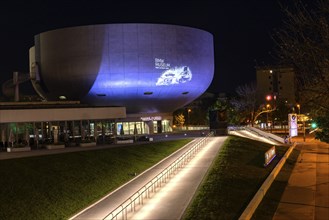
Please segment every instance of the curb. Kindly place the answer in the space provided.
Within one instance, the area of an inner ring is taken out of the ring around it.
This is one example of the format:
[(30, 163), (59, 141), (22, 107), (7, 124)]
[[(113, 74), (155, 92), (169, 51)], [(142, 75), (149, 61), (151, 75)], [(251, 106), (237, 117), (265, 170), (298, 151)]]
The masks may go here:
[(239, 220), (247, 220), (251, 219), (252, 216), (264, 197), (267, 191), (270, 187), (273, 182), (288, 158), (295, 147), (297, 142), (293, 142), (295, 143), (291, 146), (289, 148), (287, 151), (270, 174), (256, 193), (244, 211), (239, 218)]

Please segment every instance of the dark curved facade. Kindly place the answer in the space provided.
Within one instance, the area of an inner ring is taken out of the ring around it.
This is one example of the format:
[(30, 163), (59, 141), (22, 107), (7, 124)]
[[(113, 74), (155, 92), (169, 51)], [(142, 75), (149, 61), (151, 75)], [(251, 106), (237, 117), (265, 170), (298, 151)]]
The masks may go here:
[(125, 106), (128, 113), (141, 113), (172, 112), (197, 98), (208, 88), (213, 78), (214, 68), (213, 36), (205, 31), (193, 28), (181, 26), (160, 24), (103, 24), (59, 29), (42, 33), (35, 36), (35, 62), (39, 68), (36, 79), (39, 80), (37, 88), (49, 100), (58, 100), (60, 96), (65, 96), (69, 100), (79, 100), (83, 103), (96, 106)]

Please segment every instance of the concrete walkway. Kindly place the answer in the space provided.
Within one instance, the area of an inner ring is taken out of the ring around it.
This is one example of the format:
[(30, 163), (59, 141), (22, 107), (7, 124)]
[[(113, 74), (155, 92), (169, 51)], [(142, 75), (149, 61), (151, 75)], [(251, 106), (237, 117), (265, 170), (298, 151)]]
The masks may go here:
[(144, 205), (139, 210), (128, 217), (128, 219), (135, 220), (155, 220), (164, 219), (168, 220), (181, 219), (190, 202), (212, 163), (213, 162), (227, 137), (211, 137), (209, 143), (181, 170), (165, 185), (152, 197), (146, 201)]
[(297, 142), (296, 149), (301, 151), (300, 155), (291, 175), (286, 188), (273, 218), (275, 220), (327, 220), (329, 219), (329, 144), (321, 142), (310, 137), (309, 136), (304, 143), (302, 138), (296, 137), (292, 140)]
[[(182, 215), (193, 196), (209, 167), (223, 143), (226, 137), (209, 137), (210, 140), (206, 146), (180, 171), (158, 192), (149, 199), (145, 200), (145, 205), (138, 208), (138, 211), (129, 215), (128, 219), (180, 219)], [(138, 176), (130, 182), (124, 185), (101, 200), (69, 219), (103, 219), (108, 213), (119, 205), (132, 195), (145, 184), (155, 177), (159, 173), (194, 145), (191, 143), (184, 148), (175, 153), (155, 166)], [(202, 157), (198, 159), (196, 163), (193, 162), (200, 153)], [(186, 174), (178, 177), (178, 179), (175, 179), (181, 172)], [(188, 168), (192, 168), (189, 172), (185, 172)], [(166, 195), (162, 198), (159, 198), (159, 195)]]

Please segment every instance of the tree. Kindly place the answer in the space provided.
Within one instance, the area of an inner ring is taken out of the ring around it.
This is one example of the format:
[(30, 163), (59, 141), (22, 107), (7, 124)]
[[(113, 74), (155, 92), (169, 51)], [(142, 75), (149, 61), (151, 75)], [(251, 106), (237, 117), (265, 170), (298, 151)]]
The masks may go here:
[(177, 125), (180, 123), (177, 123), (176, 116), (180, 115), (181, 113), (184, 117), (184, 120), (190, 125), (208, 125), (209, 123), (208, 113), (210, 106), (212, 106), (215, 101), (216, 97), (213, 93), (206, 92), (192, 102), (182, 108), (176, 110), (173, 114), (175, 120), (176, 120), (175, 124)]
[(288, 125), (288, 115), (289, 113), (293, 113), (294, 111), (291, 104), (286, 103), (286, 101), (279, 98), (279, 99), (276, 100), (276, 111), (273, 112), (273, 118), (275, 118), (277, 123), (279, 123), (283, 128), (283, 125)]
[[(215, 101), (214, 101), (213, 105), (208, 108), (208, 112), (210, 113), (212, 111), (226, 112), (227, 120), (228, 123), (231, 124), (240, 124), (241, 121), (239, 116), (240, 116), (235, 110), (232, 105), (231, 102), (230, 98), (225, 96), (219, 95)], [(209, 115), (208, 116), (209, 118)]]
[(318, 109), (320, 114), (329, 111), (329, 83), (329, 1), (323, 0), (318, 0), (315, 5), (308, 5), (304, 4), (299, 0), (297, 0), (292, 9), (282, 7), (286, 16), (282, 28), (276, 31), (273, 36), (276, 46), (275, 50), (278, 57), (283, 64), (292, 65), (296, 72), (296, 77), (298, 85), (299, 96), (303, 106), (310, 105), (314, 108)]
[(259, 109), (255, 112), (255, 115), (251, 122), (252, 126), (255, 124), (259, 116), (260, 116), (265, 113), (270, 113), (276, 110), (276, 108), (269, 108), (263, 105), (261, 105)]
[[(276, 53), (283, 64), (291, 65), (295, 68), (299, 96), (301, 104), (306, 107), (310, 107), (314, 114), (313, 117), (323, 121), (323, 118), (329, 115), (329, 30), (329, 0), (321, 0), (315, 1), (315, 4), (309, 5), (303, 4), (301, 0), (297, 0), (292, 9), (283, 7), (283, 11), (286, 16), (283, 27), (275, 32), (273, 38), (276, 43)], [(329, 142), (329, 133), (323, 132), (315, 137), (321, 140)], [(322, 127), (319, 126), (320, 130), (326, 131), (329, 126), (328, 123), (320, 123)]]
[(184, 127), (183, 126), (185, 122), (185, 118), (183, 114), (178, 114), (174, 116), (176, 122), (178, 126)]
[(251, 123), (253, 126), (255, 116), (256, 116), (259, 110), (259, 104), (257, 103), (256, 90), (256, 84), (254, 83), (249, 83), (251, 84), (247, 84), (240, 86), (237, 87), (236, 90), (237, 97), (232, 99), (231, 103), (234, 108), (236, 112), (238, 112), (241, 117), (243, 121)]
[(329, 114), (328, 114), (324, 116), (320, 116), (316, 118), (316, 124), (319, 129), (315, 132), (315, 136), (317, 140), (318, 139), (325, 142), (329, 143), (329, 126), (328, 128), (329, 120)]

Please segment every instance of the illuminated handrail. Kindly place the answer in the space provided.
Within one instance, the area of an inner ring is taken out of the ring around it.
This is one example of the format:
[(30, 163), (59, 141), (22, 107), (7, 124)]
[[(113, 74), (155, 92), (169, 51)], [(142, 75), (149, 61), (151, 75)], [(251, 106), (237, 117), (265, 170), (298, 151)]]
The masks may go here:
[[(165, 169), (139, 189), (139, 190), (118, 206), (106, 216), (102, 219), (113, 219), (117, 220), (121, 214), (123, 220), (127, 218), (128, 212), (134, 212), (136, 206), (136, 202), (138, 202), (138, 205), (143, 205), (143, 199), (150, 197), (150, 192), (155, 193), (157, 188), (161, 187), (162, 183), (166, 183), (167, 180), (170, 179), (171, 175), (175, 174), (175, 172), (181, 168), (194, 157), (197, 152), (208, 142), (208, 137), (213, 136), (213, 132), (211, 132), (205, 137), (204, 137), (196, 143), (187, 151), (183, 154), (176, 160), (165, 168)], [(129, 210), (130, 207), (130, 211)]]

